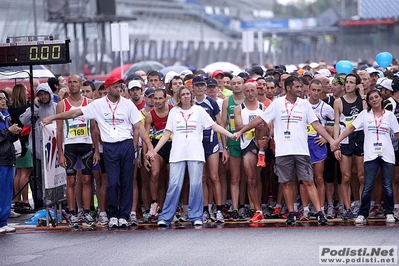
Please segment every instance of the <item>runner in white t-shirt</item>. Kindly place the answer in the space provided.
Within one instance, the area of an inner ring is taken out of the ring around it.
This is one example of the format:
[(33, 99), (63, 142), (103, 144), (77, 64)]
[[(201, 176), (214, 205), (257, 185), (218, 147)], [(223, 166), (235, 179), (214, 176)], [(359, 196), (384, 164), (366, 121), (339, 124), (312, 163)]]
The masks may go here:
[(169, 185), (163, 209), (158, 218), (158, 227), (164, 227), (169, 226), (173, 219), (179, 199), (184, 179), (185, 170), (187, 165), (190, 181), (190, 197), (188, 212), (189, 220), (196, 226), (202, 226), (203, 210), (202, 179), (203, 165), (205, 161), (205, 155), (202, 143), (204, 128), (211, 128), (217, 132), (232, 138), (236, 138), (235, 134), (229, 132), (220, 126), (216, 124), (203, 108), (194, 104), (193, 95), (191, 89), (186, 86), (181, 86), (177, 93), (179, 101), (175, 104), (177, 105), (170, 110), (164, 133), (153, 151), (149, 151), (147, 154), (151, 159), (169, 139), (170, 135), (173, 134), (173, 139), (169, 162), (170, 162), (170, 176)]
[(383, 99), (379, 90), (371, 90), (366, 97), (368, 108), (360, 113), (351, 125), (350, 124), (334, 143), (331, 148), (338, 148), (340, 142), (357, 129), (363, 128), (364, 136), (364, 172), (365, 176), (364, 181), (364, 186), (361, 197), (361, 205), (358, 216), (354, 223), (365, 223), (369, 213), (372, 194), (378, 170), (381, 168), (382, 181), (384, 192), (384, 203), (386, 219), (386, 223), (394, 223), (395, 219), (393, 213), (393, 209), (394, 205), (392, 179), (395, 161), (395, 156), (390, 133), (394, 132), (397, 137), (399, 137), (399, 125), (395, 115), (391, 112), (384, 110), (382, 106)]
[(133, 132), (137, 132), (142, 138), (149, 148), (149, 152), (153, 152), (153, 147), (149, 138), (141, 122), (142, 117), (133, 103), (129, 100), (121, 96), (123, 79), (111, 76), (106, 79), (104, 85), (108, 90), (107, 97), (99, 99), (84, 107), (55, 115), (43, 119), (42, 124), (46, 125), (50, 123), (54, 120), (63, 120), (73, 118), (82, 115), (87, 119), (96, 119), (101, 133), (101, 138), (104, 144), (103, 147), (105, 166), (108, 178), (107, 190), (109, 226), (110, 228), (127, 227), (131, 209), (132, 209), (133, 187), (133, 182), (132, 173), (134, 172), (135, 152), (135, 148), (133, 144)]
[(331, 143), (334, 142), (332, 138), (318, 121), (309, 102), (299, 98), (302, 92), (302, 83), (298, 77), (290, 76), (285, 80), (284, 85), (286, 92), (286, 96), (277, 99), (271, 103), (264, 113), (254, 119), (238, 132), (238, 137), (263, 122), (269, 123), (274, 120), (274, 137), (276, 145), (275, 150), (276, 161), (275, 166), (275, 172), (279, 178), (279, 182), (284, 184), (283, 193), (289, 213), (286, 224), (291, 225), (296, 224), (297, 215), (294, 211), (294, 202), (292, 185), (296, 170), (297, 176), (305, 186), (311, 201), (312, 201), (317, 212), (316, 214), (319, 224), (325, 224), (327, 221), (324, 214), (321, 210), (320, 202), (318, 198), (317, 191), (313, 179), (313, 171), (310, 159), (307, 141), (308, 136), (307, 131), (307, 125), (310, 123), (317, 132)]

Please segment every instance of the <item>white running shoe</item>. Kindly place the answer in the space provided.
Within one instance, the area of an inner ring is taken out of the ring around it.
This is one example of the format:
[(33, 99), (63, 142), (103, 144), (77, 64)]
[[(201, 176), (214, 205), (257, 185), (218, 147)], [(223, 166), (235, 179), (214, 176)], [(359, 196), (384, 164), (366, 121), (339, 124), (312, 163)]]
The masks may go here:
[(126, 219), (124, 218), (119, 218), (118, 223), (120, 228), (127, 228), (129, 225)]
[(355, 220), (355, 224), (365, 224), (366, 222), (366, 218), (362, 215), (358, 215), (356, 219)]
[(16, 232), (16, 228), (12, 227), (6, 225), (6, 226), (1, 227), (1, 229), (5, 230), (6, 233), (9, 233)]
[(11, 210), (9, 216), (9, 218), (17, 218), (21, 216), (21, 214), (19, 213), (14, 212), (16, 211)]
[(118, 218), (114, 217), (110, 218), (108, 225), (109, 228), (117, 228), (118, 226)]
[(395, 223), (395, 219), (393, 214), (387, 214), (386, 217), (386, 223)]
[(194, 220), (194, 226), (202, 226), (203, 224), (204, 223), (200, 220), (196, 220), (195, 222)]
[(130, 225), (133, 226), (137, 226), (138, 224), (136, 214), (135, 212), (131, 212), (130, 215)]
[(107, 225), (109, 221), (106, 213), (104, 212), (100, 212), (99, 216), (98, 217), (98, 223), (101, 225)]
[(216, 222), (219, 223), (224, 223), (225, 221), (225, 220), (221, 211), (219, 209), (216, 213)]

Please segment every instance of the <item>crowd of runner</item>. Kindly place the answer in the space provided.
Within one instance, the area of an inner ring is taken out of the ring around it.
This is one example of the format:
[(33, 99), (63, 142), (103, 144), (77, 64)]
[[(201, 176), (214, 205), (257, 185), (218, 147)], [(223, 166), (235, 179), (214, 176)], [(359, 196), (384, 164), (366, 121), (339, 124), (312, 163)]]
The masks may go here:
[[(35, 87), (35, 125), (31, 124), (31, 112), (25, 85), (17, 84), (6, 99), (10, 120), (7, 126), (15, 124), (15, 132), (22, 144), (23, 152), (17, 159), (13, 189), (15, 196), (12, 209), (9, 201), (7, 217), (1, 212), (0, 221), (6, 232), (14, 231), (7, 224), (7, 218), (18, 216), (18, 212), (31, 211), (27, 187), (22, 187), (28, 181), (34, 163), (39, 167), (42, 155), (38, 146), (36, 150), (36, 162), (32, 161), (30, 127), (44, 126), (56, 119), (59, 166), (66, 168), (67, 180), (66, 190), (68, 221), (73, 227), (83, 223), (107, 225), (111, 228), (136, 226), (140, 223), (156, 223), (161, 228), (175, 223), (190, 222), (196, 227), (208, 223), (223, 223), (228, 220), (258, 222), (264, 219), (284, 218), (289, 226), (300, 220), (317, 220), (318, 224), (326, 224), (329, 219), (354, 219), (354, 223), (365, 223), (368, 218), (381, 218), (390, 224), (399, 219), (399, 162), (398, 139), (396, 135), (399, 131), (399, 78), (395, 66), (384, 69), (361, 64), (350, 73), (337, 73), (336, 69), (321, 61), (288, 73), (284, 66), (268, 67), (254, 66), (236, 75), (220, 70), (208, 74), (201, 70), (196, 71), (170, 72), (165, 75), (157, 71), (139, 71), (125, 78), (109, 76), (104, 83), (89, 81), (75, 74), (65, 78), (59, 75)], [(32, 192), (38, 194), (35, 209), (43, 207), (39, 188), (32, 187)], [(40, 136), (36, 135), (36, 146), (40, 141)]]

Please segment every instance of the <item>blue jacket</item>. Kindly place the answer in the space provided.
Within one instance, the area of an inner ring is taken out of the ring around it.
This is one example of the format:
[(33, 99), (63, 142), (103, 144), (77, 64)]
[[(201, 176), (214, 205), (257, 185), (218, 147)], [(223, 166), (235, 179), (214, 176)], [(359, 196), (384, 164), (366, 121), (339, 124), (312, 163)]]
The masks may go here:
[(10, 117), (7, 110), (3, 109), (0, 113), (0, 166), (12, 166), (16, 163), (15, 151), (13, 143), (12, 136), (8, 129), (10, 125)]

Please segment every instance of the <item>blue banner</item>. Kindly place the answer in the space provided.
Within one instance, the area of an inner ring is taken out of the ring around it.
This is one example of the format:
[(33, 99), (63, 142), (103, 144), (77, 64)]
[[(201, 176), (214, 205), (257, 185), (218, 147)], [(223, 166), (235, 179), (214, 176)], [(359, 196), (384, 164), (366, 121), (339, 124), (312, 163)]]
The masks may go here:
[(288, 24), (288, 19), (280, 19), (278, 20), (265, 20), (245, 21), (241, 21), (241, 30), (251, 30), (249, 29), (258, 30), (264, 30), (273, 29), (275, 30), (288, 29), (289, 23)]

